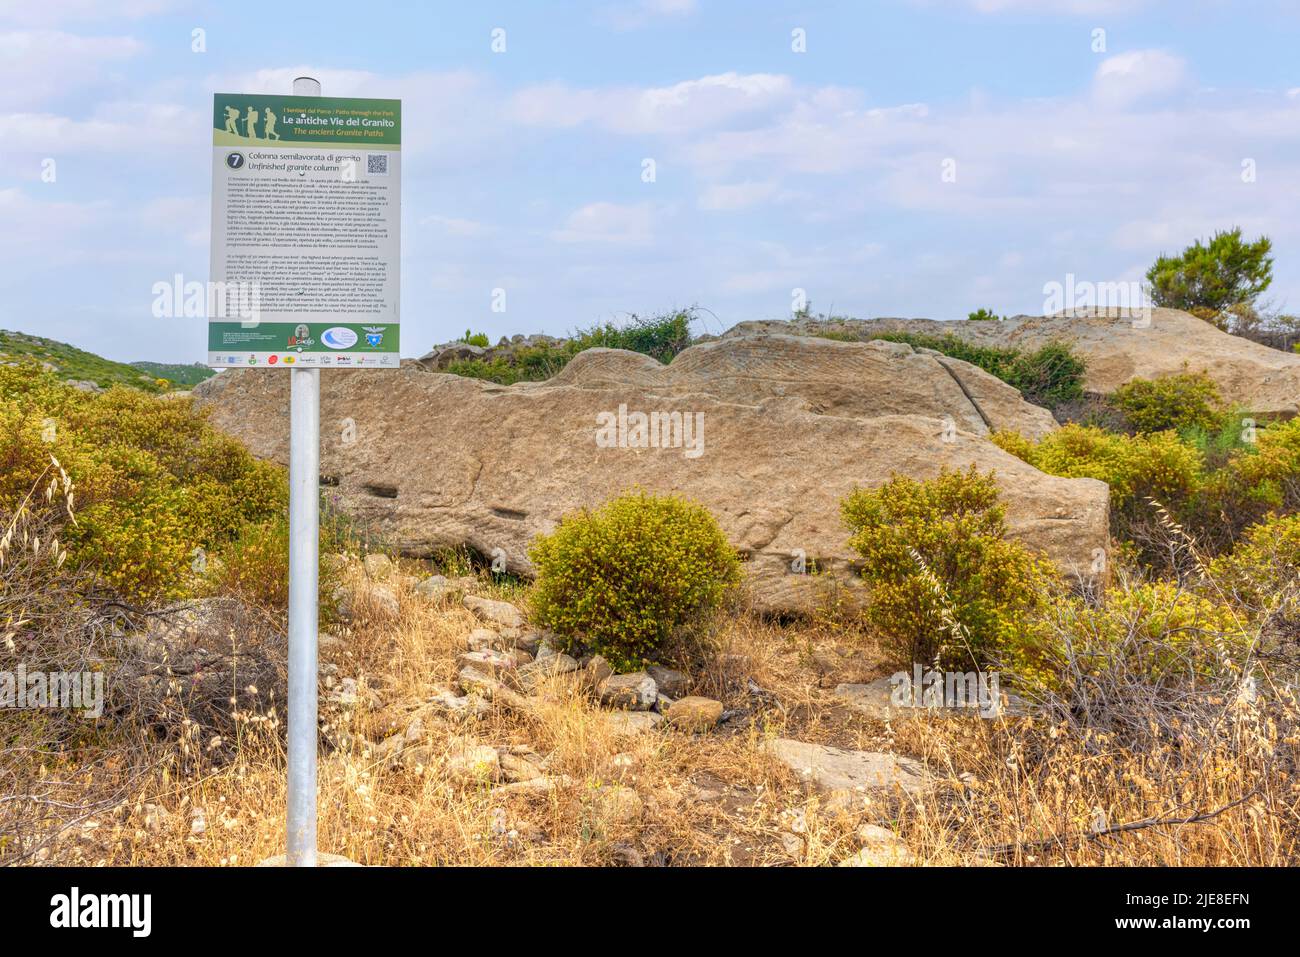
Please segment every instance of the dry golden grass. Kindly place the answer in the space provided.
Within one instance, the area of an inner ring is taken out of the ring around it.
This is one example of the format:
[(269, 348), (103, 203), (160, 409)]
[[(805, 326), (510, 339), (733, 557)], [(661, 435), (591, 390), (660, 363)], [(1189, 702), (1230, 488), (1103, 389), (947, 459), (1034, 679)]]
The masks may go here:
[[(573, 676), (551, 680), (524, 713), (496, 705), (482, 718), (442, 715), (421, 705), (442, 686), (452, 686), (467, 633), (479, 624), (454, 598), (429, 600), (412, 591), (413, 577), (392, 576), (402, 613), (395, 621), (371, 620), (364, 572), (353, 562), (345, 572), (358, 591), (358, 622), (321, 652), (326, 672), (359, 680), (361, 703), (333, 718), (332, 738), (347, 731), (358, 744), (321, 753), (319, 788), (319, 848), (370, 865), (821, 865), (839, 862), (859, 849), (861, 824), (885, 825), (900, 834), (918, 862), (933, 864), (1293, 864), (1297, 861), (1298, 783), (1282, 769), (1295, 764), (1295, 702), (1226, 705), (1216, 744), (1189, 761), (1175, 740), (1139, 753), (1107, 738), (1086, 739), (1029, 719), (917, 718), (888, 725), (837, 706), (831, 691), (839, 682), (868, 680), (890, 671), (867, 635), (835, 622), (778, 625), (738, 611), (721, 623), (718, 656), (696, 678), (695, 690), (743, 714), (707, 736), (660, 731), (620, 737)], [(214, 749), (199, 729), (159, 750), (164, 759), (122, 800), (67, 833), (39, 858), (48, 863), (128, 865), (250, 865), (283, 852), (284, 762), (277, 709), (241, 718), (239, 739)], [(764, 738), (777, 735), (854, 748), (897, 751), (922, 758), (936, 771), (937, 787), (920, 802), (885, 794), (853, 814), (830, 810), (760, 747)], [(454, 772), (444, 760), (452, 741), (531, 750), (558, 785), (548, 792), (508, 791)], [(406, 727), (420, 715), (428, 764), (396, 766), (372, 743)], [(1251, 796), (1204, 823), (1164, 824), (1088, 839), (1094, 828), (1212, 811)], [(70, 786), (84, 798), (122, 786), (111, 768), (101, 768)], [(526, 604), (526, 593), (482, 581), (477, 592)], [(366, 688), (378, 694), (378, 707), (368, 706)]]

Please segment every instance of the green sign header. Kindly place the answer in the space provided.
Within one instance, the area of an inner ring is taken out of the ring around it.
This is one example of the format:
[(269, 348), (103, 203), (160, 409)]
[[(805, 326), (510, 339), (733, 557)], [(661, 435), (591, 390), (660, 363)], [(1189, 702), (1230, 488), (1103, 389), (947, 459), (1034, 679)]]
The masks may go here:
[(401, 112), (399, 100), (314, 97), (289, 95), (215, 94), (213, 116), (214, 146), (349, 146), (373, 149), (398, 149), (401, 138)]

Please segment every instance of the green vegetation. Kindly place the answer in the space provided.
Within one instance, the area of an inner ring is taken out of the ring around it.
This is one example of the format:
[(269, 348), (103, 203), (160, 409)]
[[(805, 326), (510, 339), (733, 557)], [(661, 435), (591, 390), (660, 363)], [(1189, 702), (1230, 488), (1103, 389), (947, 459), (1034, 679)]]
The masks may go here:
[(181, 389), (187, 390), (216, 374), (215, 370), (199, 363), (189, 364), (161, 363), (146, 361), (130, 362), (131, 367), (139, 370), (154, 379), (164, 380)]
[(0, 330), (0, 364), (11, 365), (31, 362), (50, 370), (59, 380), (90, 382), (103, 389), (116, 385), (124, 385), (150, 393), (166, 391), (170, 385), (147, 370), (112, 361), (54, 340), (22, 333)]
[[(1160, 570), (1170, 561), (1167, 546), (1154, 527), (1173, 520), (1200, 546), (1213, 554), (1229, 550), (1247, 526), (1263, 520), (1271, 512), (1290, 514), (1300, 510), (1300, 420), (1258, 426), (1228, 417), (1213, 432), (1192, 428), (1126, 435), (1091, 426), (1068, 425), (1033, 444), (1017, 434), (1001, 432), (992, 436), (996, 444), (1046, 473), (1070, 477), (1091, 477), (1107, 482), (1111, 490), (1112, 532), (1135, 548), (1142, 562)], [(1154, 501), (1165, 511), (1163, 516), (1152, 506)]]
[(654, 317), (642, 318), (633, 315), (627, 324), (608, 323), (583, 330), (561, 344), (524, 347), (490, 360), (476, 359), (457, 360), (449, 364), (447, 372), (466, 377), (482, 379), (508, 385), (521, 381), (543, 381), (554, 376), (577, 354), (590, 348), (614, 348), (640, 352), (666, 363), (692, 343), (690, 325), (695, 316), (694, 310), (688, 309)]
[(1208, 430), (1217, 426), (1223, 403), (1215, 383), (1205, 373), (1183, 373), (1154, 380), (1136, 379), (1118, 388), (1110, 398), (1111, 403), (1122, 411), (1133, 428), (1140, 432), (1189, 429)]
[(917, 348), (927, 348), (977, 366), (1017, 388), (1028, 402), (1054, 410), (1064, 404), (1078, 400), (1083, 394), (1082, 384), (1085, 367), (1084, 361), (1065, 344), (1052, 342), (1034, 351), (974, 345), (951, 333), (940, 336), (909, 333), (878, 334), (872, 338), (905, 343)]
[(1237, 678), (1236, 669), (1250, 654), (1249, 619), (1233, 607), (1167, 579), (1117, 586), (1102, 602), (1090, 602), (1076, 597), (1058, 598), (1051, 606), (1051, 619), (1059, 633), (1071, 636), (1069, 646), (1053, 641), (1041, 642), (1035, 649), (1038, 666), (1029, 679), (1042, 687), (1058, 687), (1062, 681), (1100, 684), (1107, 673), (1119, 673), (1139, 681), (1148, 694), (1163, 685), (1209, 680), (1225, 672)]
[(1184, 310), (1226, 329), (1231, 321), (1230, 310), (1250, 309), (1272, 282), (1271, 240), (1264, 235), (1252, 243), (1243, 241), (1241, 228), (1216, 233), (1207, 245), (1198, 240), (1176, 256), (1161, 256), (1146, 274), (1155, 305)]
[(0, 513), (11, 515), (48, 474), (53, 459), (73, 483), (75, 512), (50, 506), (50, 529), (67, 547), (69, 565), (91, 572), (99, 585), (132, 602), (145, 603), (182, 597), (204, 589), (202, 577), (209, 556), (217, 555), (247, 527), (285, 513), (288, 486), (281, 470), (255, 460), (241, 444), (214, 431), (186, 399), (163, 401), (132, 388), (116, 386), (101, 394), (84, 392), (62, 383), (54, 373), (30, 364), (0, 370)]
[(994, 311), (985, 308), (981, 308), (968, 314), (967, 321), (1004, 321), (1005, 317), (998, 316)]
[(998, 488), (992, 476), (979, 474), (973, 467), (967, 472), (946, 472), (926, 483), (898, 476), (876, 490), (855, 490), (842, 504), (842, 515), (852, 534), (848, 544), (862, 556), (862, 575), (871, 589), (867, 616), (897, 661), (931, 663), (945, 669), (965, 671), (1012, 653), (1022, 654), (1037, 643), (1031, 632), (1031, 614), (1043, 603), (1054, 573), (1022, 545), (1005, 539), (1005, 510), (998, 502)]
[(474, 333), (468, 328), (459, 341), (471, 345), (485, 348), (490, 346), (490, 340), (486, 333)]
[(689, 644), (699, 636), (700, 628), (739, 578), (739, 560), (711, 514), (701, 506), (676, 496), (655, 496), (639, 491), (613, 499), (597, 509), (566, 516), (552, 534), (538, 537), (529, 552), (538, 572), (532, 607), (537, 621), (555, 631), (570, 649), (581, 645), (605, 657), (617, 671), (632, 670), (665, 654), (673, 644)]

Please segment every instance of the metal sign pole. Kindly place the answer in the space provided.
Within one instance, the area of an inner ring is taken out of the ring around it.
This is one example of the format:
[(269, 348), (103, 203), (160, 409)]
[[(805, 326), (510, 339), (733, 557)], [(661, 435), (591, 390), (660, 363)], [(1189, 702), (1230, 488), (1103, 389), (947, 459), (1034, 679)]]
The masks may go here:
[[(318, 555), (319, 549), (320, 369), (295, 367), (290, 372), (290, 538), (289, 563), (288, 697), (287, 866), (315, 867), (317, 862), (318, 647)], [(314, 78), (300, 77), (292, 82), (294, 95), (321, 96), (321, 84)]]

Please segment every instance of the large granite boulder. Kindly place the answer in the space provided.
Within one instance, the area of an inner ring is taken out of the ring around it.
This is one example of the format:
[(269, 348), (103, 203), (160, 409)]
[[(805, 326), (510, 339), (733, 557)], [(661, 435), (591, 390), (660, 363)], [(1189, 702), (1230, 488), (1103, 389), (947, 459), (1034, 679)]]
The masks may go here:
[[(561, 516), (638, 486), (653, 492), (679, 492), (707, 506), (743, 556), (757, 606), (772, 611), (806, 611), (830, 580), (859, 588), (838, 505), (855, 486), (877, 487), (896, 474), (928, 479), (945, 467), (995, 471), (1006, 503), (1010, 533), (1082, 576), (1088, 576), (1108, 541), (1107, 486), (1094, 480), (1048, 477), (985, 439), (990, 424), (1035, 433), (1048, 427), (1041, 413), (999, 382), (904, 347), (775, 336), (720, 341), (688, 349), (667, 367), (637, 354), (611, 350), (584, 352), (555, 380), (506, 386), (434, 372), (415, 362), (393, 371), (331, 370), (322, 375), (322, 476), (341, 507), (408, 555), (428, 555), (445, 546), (466, 545), (524, 575), (533, 573), (526, 550), (537, 534), (552, 530)], [(285, 463), (288, 455), (288, 375), (261, 369), (225, 371), (194, 390), (215, 426), (242, 439), (257, 455)], [(829, 574), (820, 579), (801, 573), (814, 567)]]
[(1226, 333), (1184, 311), (1155, 307), (1144, 314), (1123, 310), (1084, 310), (1048, 317), (1019, 316), (1002, 321), (939, 321), (927, 319), (804, 319), (743, 322), (724, 333), (724, 338), (748, 338), (759, 334), (867, 336), (901, 332), (941, 335), (951, 333), (975, 344), (1034, 349), (1053, 341), (1069, 342), (1086, 361), (1085, 389), (1103, 395), (1136, 378), (1153, 379), (1186, 371), (1203, 372), (1215, 381), (1225, 400), (1258, 415), (1295, 416), (1300, 410), (1300, 355), (1284, 352)]

